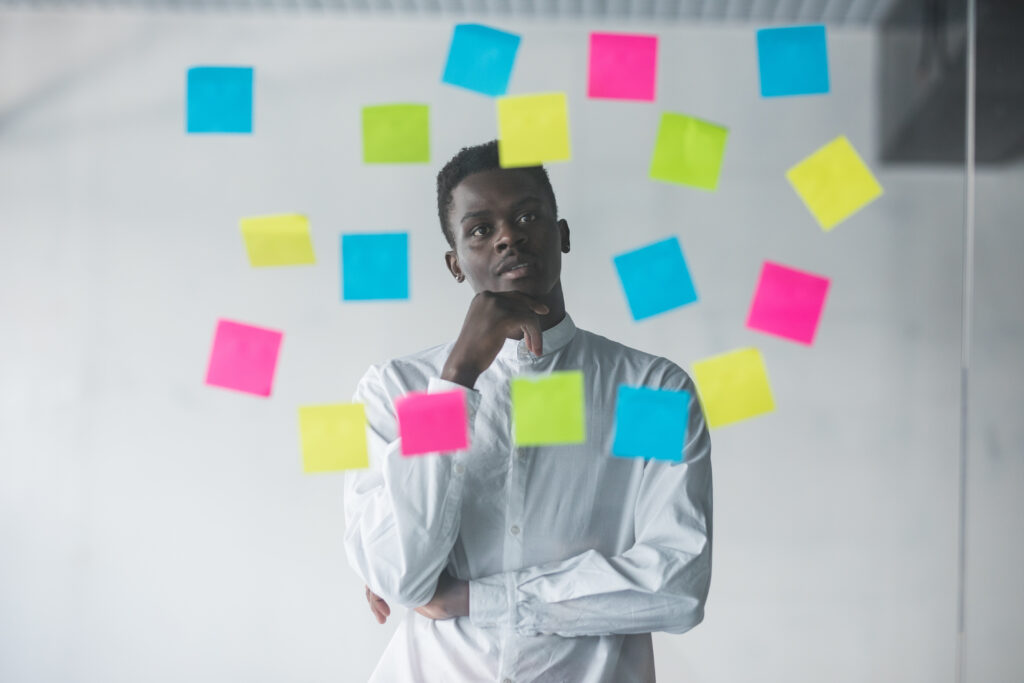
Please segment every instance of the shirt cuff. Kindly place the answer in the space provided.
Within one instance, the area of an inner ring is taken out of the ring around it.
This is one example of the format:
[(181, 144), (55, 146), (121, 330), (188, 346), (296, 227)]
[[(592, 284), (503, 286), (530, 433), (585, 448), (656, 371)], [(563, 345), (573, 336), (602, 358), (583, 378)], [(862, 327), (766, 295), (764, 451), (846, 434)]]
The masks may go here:
[(428, 393), (439, 393), (448, 391), (459, 390), (464, 392), (466, 403), (467, 422), (471, 438), (472, 437), (476, 414), (481, 401), (481, 395), (479, 391), (465, 387), (464, 385), (434, 377), (428, 379)]
[(469, 602), (470, 620), (473, 625), (479, 627), (495, 627), (511, 625), (510, 603), (509, 590), (506, 579), (511, 579), (510, 574), (499, 574), (469, 581)]

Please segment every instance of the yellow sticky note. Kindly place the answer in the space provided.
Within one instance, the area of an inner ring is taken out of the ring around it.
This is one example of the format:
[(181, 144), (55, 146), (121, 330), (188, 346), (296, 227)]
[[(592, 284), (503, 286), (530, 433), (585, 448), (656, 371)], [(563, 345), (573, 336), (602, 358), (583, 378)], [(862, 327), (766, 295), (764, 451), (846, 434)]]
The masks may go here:
[(310, 235), (309, 224), (306, 216), (295, 214), (286, 214), (244, 218), (239, 221), (251, 265), (256, 267), (310, 264), (316, 263)]
[(882, 187), (845, 136), (839, 136), (787, 171), (786, 176), (824, 231), (828, 231), (883, 193)]
[(408, 104), (401, 103), (362, 107), (363, 154), (365, 163), (426, 163), (430, 161), (429, 106), (424, 104)]
[(499, 136), (499, 163), (504, 168), (540, 165), (545, 162), (570, 160), (570, 149), (567, 100), (564, 92), (528, 95), (499, 97), (497, 101)]
[(516, 444), (523, 445), (581, 443), (585, 441), (584, 380), (582, 371), (563, 371), (540, 377), (518, 377), (511, 381), (511, 396)]
[(304, 473), (308, 473), (367, 468), (369, 464), (367, 445), (365, 408), (361, 403), (302, 406), (298, 409)]
[(766, 413), (774, 410), (774, 401), (761, 353), (755, 348), (746, 348), (711, 357), (694, 363), (693, 368), (694, 377), (709, 426), (718, 427)]

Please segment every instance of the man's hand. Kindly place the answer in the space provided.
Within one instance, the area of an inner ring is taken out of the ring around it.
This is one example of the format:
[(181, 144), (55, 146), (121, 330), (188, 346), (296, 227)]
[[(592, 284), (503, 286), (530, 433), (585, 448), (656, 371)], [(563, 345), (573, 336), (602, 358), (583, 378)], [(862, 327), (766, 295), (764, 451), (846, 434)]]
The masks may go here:
[(370, 606), (371, 611), (380, 624), (384, 624), (388, 616), (390, 616), (390, 607), (383, 599), (372, 592), (367, 585), (365, 587), (366, 596)]
[[(414, 610), (425, 617), (436, 620), (443, 620), (461, 616), (469, 616), (469, 591), (468, 582), (456, 579), (444, 572), (439, 579), (438, 586), (432, 599), (429, 603)], [(381, 597), (375, 594), (366, 585), (365, 592), (372, 613), (380, 624), (384, 624), (390, 615), (390, 607)]]
[(445, 572), (440, 576), (435, 594), (430, 602), (414, 610), (425, 617), (436, 620), (444, 620), (462, 616), (469, 616), (469, 589), (468, 582), (456, 579)]
[(542, 354), (542, 334), (540, 316), (549, 313), (548, 306), (520, 292), (514, 291), (493, 292), (483, 291), (477, 293), (471, 303), (461, 331), (442, 370), (441, 378), (472, 388), (478, 376), (491, 365), (507, 339), (524, 339), (529, 350), (537, 356)]

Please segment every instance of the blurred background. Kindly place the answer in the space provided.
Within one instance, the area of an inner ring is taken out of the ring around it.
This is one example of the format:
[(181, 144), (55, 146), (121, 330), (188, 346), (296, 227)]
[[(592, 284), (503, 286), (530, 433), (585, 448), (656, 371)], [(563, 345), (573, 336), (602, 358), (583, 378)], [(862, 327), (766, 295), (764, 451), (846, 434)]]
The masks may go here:
[[(672, 359), (682, 365), (743, 346), (761, 349), (775, 395), (776, 412), (713, 431), (715, 540), (713, 580), (704, 623), (685, 635), (655, 634), (658, 679), (667, 682), (1024, 681), (1024, 418), (1024, 164), (1024, 4), (1011, 0), (273, 0), (0, 2), (0, 680), (7, 682), (360, 681), (370, 674), (399, 619), (377, 626), (343, 553), (343, 473), (303, 475), (297, 427), (298, 405), (347, 401), (368, 365), (455, 338), (471, 295), (443, 269), (444, 241), (436, 219), (434, 174), (460, 147), (497, 137), (494, 102), (440, 81), (454, 24), (474, 20), (523, 36), (509, 93), (564, 91), (568, 94), (573, 159), (548, 165), (561, 210), (574, 232), (563, 275), (568, 310), (581, 327)], [(787, 169), (841, 133), (847, 136), (884, 187), (884, 195), (827, 234), (818, 227), (784, 177)], [(833, 280), (815, 343), (808, 347), (750, 330), (743, 323), (764, 259), (825, 275)], [(673, 234), (683, 243), (700, 301), (649, 320), (633, 322), (612, 267), (611, 256)], [(755, 29), (805, 23), (827, 25), (831, 90), (828, 95), (766, 99), (759, 95)], [(664, 111), (687, 113), (730, 128), (721, 178), (715, 193), (655, 182), (646, 177), (658, 119)], [(411, 299), (399, 302), (342, 302), (339, 295), (338, 234), (406, 230), (410, 236)], [(658, 34), (660, 39), (657, 99), (651, 105), (586, 98), (587, 40), (594, 30)], [(203, 385), (214, 325), (221, 316), (285, 331), (272, 397), (260, 398)], [(253, 135), (198, 136), (185, 134), (185, 70), (206, 64), (254, 67)], [(430, 164), (369, 166), (361, 161), (360, 110), (390, 101), (430, 104)], [(250, 268), (239, 231), (239, 217), (298, 212), (310, 217), (317, 265), (271, 269)]]

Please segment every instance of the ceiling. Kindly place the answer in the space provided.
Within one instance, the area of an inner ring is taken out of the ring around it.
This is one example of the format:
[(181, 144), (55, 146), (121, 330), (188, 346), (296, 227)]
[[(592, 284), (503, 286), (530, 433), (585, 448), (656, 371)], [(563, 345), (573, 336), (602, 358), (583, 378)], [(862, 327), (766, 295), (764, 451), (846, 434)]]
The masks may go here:
[(95, 6), (195, 10), (215, 8), (248, 11), (289, 9), (339, 11), (374, 15), (413, 16), (447, 15), (457, 17), (513, 17), (525, 19), (608, 19), (624, 21), (659, 21), (689, 23), (698, 22), (826, 23), (831, 26), (872, 26), (878, 24), (897, 0), (0, 0), (0, 6), (69, 8)]

